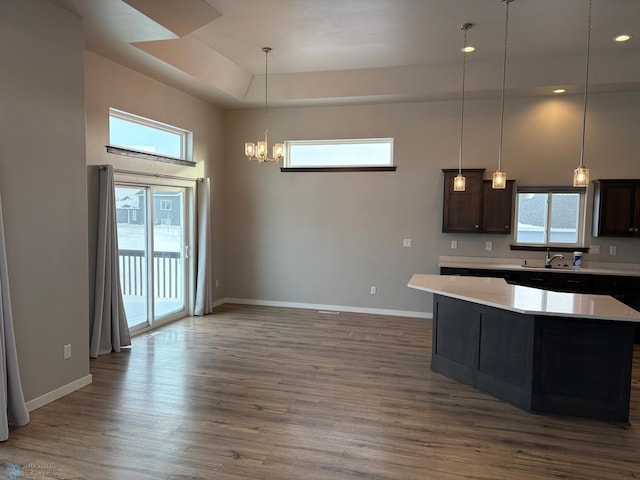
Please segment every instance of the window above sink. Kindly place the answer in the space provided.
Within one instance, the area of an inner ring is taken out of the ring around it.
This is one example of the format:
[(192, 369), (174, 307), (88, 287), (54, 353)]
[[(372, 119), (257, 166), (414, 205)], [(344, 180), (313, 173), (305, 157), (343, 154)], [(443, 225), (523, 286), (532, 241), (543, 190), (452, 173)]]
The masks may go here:
[(569, 187), (525, 187), (517, 187), (516, 204), (514, 246), (526, 247), (561, 248), (582, 248), (584, 244), (584, 237), (586, 210), (585, 189)]

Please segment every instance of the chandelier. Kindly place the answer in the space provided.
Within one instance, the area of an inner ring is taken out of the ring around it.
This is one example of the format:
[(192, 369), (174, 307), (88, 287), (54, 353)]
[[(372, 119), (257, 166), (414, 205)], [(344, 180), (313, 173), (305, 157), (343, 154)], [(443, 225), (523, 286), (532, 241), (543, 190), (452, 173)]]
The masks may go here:
[(268, 55), (272, 48), (268, 47), (263, 47), (262, 50), (265, 54), (265, 95), (264, 118), (264, 139), (255, 143), (249, 142), (245, 143), (245, 155), (251, 160), (257, 160), (260, 162), (276, 162), (284, 157), (284, 147), (282, 143), (278, 143), (273, 146), (272, 158), (268, 158), (268, 129), (267, 125), (268, 111), (268, 104), (267, 100), (268, 96)]

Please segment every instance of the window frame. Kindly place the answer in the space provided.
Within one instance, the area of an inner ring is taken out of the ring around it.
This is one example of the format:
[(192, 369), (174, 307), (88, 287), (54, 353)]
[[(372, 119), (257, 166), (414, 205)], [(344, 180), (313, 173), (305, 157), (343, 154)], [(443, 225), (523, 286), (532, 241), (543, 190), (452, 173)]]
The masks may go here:
[(194, 164), (193, 157), (193, 133), (188, 130), (138, 115), (111, 107), (109, 107), (109, 126), (112, 117), (128, 122), (175, 135), (180, 139), (180, 156), (175, 156), (160, 152), (151, 152), (112, 142), (111, 130), (110, 125), (108, 130), (109, 144), (107, 147), (107, 152), (123, 155), (149, 159), (190, 165)]
[[(565, 186), (518, 186), (516, 189), (516, 202), (514, 216), (514, 228), (512, 249), (554, 249), (558, 250), (563, 249), (581, 249), (585, 247), (587, 215), (587, 189), (579, 187)], [(520, 194), (528, 194), (526, 193), (542, 194), (546, 194), (550, 197), (547, 202), (547, 221), (545, 227), (545, 237), (548, 242), (542, 243), (533, 243), (517, 242), (518, 236)], [(556, 242), (549, 242), (551, 225), (551, 219), (550, 214), (553, 203), (553, 194), (566, 194), (569, 193), (579, 195), (578, 213), (577, 238), (576, 242), (568, 242), (564, 243)]]
[[(375, 138), (324, 139), (314, 140), (295, 140), (285, 141), (285, 154), (283, 164), (281, 171), (293, 171), (297, 172), (320, 171), (395, 171), (396, 167), (394, 164), (394, 137), (377, 137)], [(378, 163), (344, 164), (327, 162), (319, 164), (308, 165), (292, 164), (292, 147), (308, 145), (311, 146), (327, 146), (360, 145), (367, 146), (374, 144), (385, 144), (389, 145), (389, 159), (388, 163)]]

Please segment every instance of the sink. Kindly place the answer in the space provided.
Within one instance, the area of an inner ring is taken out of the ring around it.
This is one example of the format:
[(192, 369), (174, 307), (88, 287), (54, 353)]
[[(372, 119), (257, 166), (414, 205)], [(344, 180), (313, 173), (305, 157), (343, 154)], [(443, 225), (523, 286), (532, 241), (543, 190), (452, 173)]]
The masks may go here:
[(546, 267), (543, 265), (539, 265), (523, 264), (522, 267), (528, 269), (554, 270), (581, 270), (581, 268), (570, 265), (553, 265), (550, 267)]

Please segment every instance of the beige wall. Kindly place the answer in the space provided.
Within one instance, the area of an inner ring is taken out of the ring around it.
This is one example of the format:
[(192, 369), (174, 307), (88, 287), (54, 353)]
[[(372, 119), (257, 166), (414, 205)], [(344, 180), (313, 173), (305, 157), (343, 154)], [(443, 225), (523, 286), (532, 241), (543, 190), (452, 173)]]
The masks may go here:
[[(88, 314), (87, 216), (83, 76), (83, 31), (80, 19), (43, 0), (25, 0), (0, 2), (0, 57), (3, 63), (0, 84), (0, 191), (2, 198), (14, 323), (21, 376), (26, 400), (30, 401), (89, 375)], [(64, 344), (72, 344), (72, 359), (63, 360)]]
[[(213, 261), (214, 277), (221, 278), (222, 266), (222, 241), (223, 175), (223, 112), (215, 106), (138, 73), (88, 51), (85, 54), (85, 93), (87, 142), (86, 153), (88, 169), (89, 187), (88, 195), (89, 199), (90, 259), (95, 247), (95, 232), (97, 192), (97, 171), (94, 165), (113, 164), (115, 169), (192, 178), (210, 177), (212, 189)], [(195, 167), (152, 161), (107, 153), (105, 146), (109, 144), (108, 107), (112, 107), (192, 131), (194, 144), (193, 153)], [(221, 290), (214, 287), (214, 299), (221, 297)], [(90, 268), (93, 275), (95, 261), (90, 261)]]
[[(322, 138), (395, 137), (396, 173), (281, 173), (275, 165), (248, 162), (242, 152), (243, 142), (260, 137), (263, 119), (261, 111), (228, 111), (225, 118), (226, 198), (225, 277), (227, 297), (411, 311), (431, 311), (430, 300), (405, 286), (412, 273), (435, 273), (440, 255), (486, 256), (485, 241), (493, 241), (491, 256), (519, 258), (538, 254), (510, 252), (511, 236), (442, 234), (442, 168), (457, 168), (459, 141), (460, 114), (459, 101), (314, 108), (270, 109), (269, 132), (272, 141)], [(506, 98), (503, 167), (520, 185), (567, 185), (579, 160), (582, 122), (582, 97), (576, 96), (546, 98)], [(591, 94), (587, 122), (586, 162), (594, 178), (640, 178), (640, 138), (634, 130), (640, 122), (640, 94), (636, 93)], [(487, 168), (487, 179), (496, 168), (499, 137), (499, 99), (470, 101), (465, 110), (464, 168)], [(640, 245), (637, 240), (592, 239), (588, 234), (586, 242), (601, 245), (602, 255), (587, 255), (586, 259), (607, 262), (640, 262)], [(402, 238), (413, 238), (413, 248), (402, 248)], [(608, 245), (617, 245), (618, 256), (608, 256)], [(449, 249), (452, 239), (458, 240), (458, 250)], [(377, 296), (369, 295), (371, 285), (378, 286)]]

